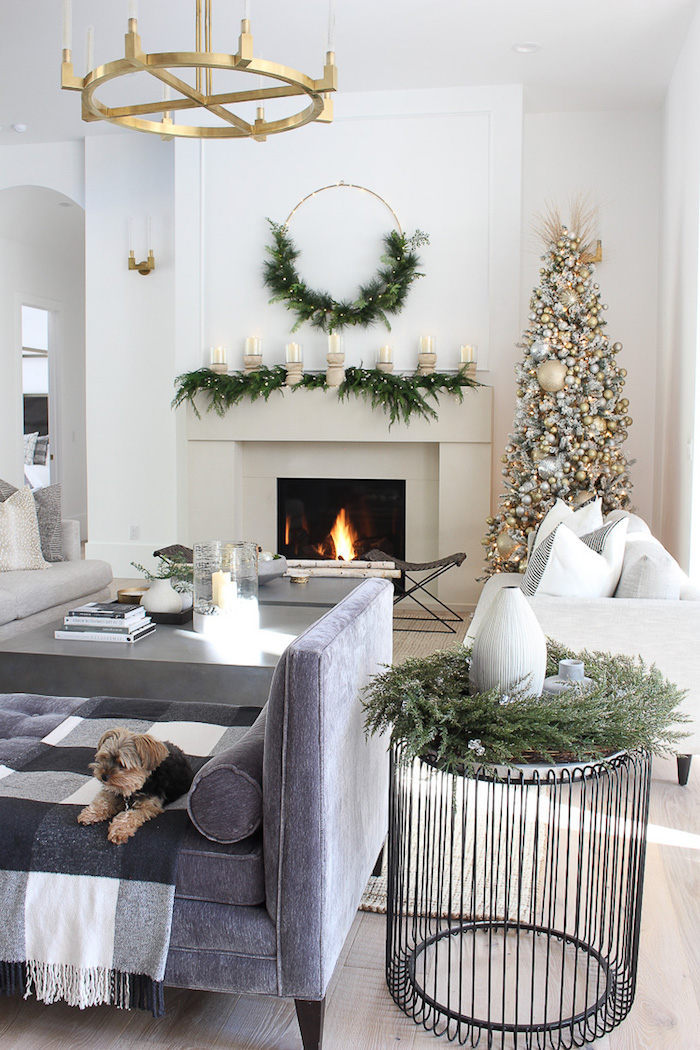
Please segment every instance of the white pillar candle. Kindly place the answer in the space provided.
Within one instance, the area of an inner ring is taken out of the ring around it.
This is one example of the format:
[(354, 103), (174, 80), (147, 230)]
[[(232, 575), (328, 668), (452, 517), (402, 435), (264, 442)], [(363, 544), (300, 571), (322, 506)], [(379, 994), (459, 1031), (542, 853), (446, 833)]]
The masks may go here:
[(286, 363), (292, 363), (301, 362), (302, 360), (301, 352), (302, 352), (301, 344), (293, 342), (286, 345)]
[(425, 335), (420, 338), (420, 353), (434, 353), (434, 337), (427, 335)]
[(461, 363), (472, 363), (474, 360), (474, 347), (471, 345), (462, 345), (460, 348), (460, 359)]
[(338, 353), (342, 352), (341, 341), (341, 336), (337, 333), (332, 333), (328, 335), (328, 353)]
[(231, 573), (220, 570), (212, 573), (212, 604), (220, 608), (224, 608), (226, 603), (227, 594), (227, 590), (231, 583)]
[(88, 26), (86, 30), (85, 61), (85, 69), (86, 75), (92, 71), (94, 64), (94, 26)]
[(261, 339), (257, 337), (247, 337), (245, 340), (245, 355), (259, 355), (261, 352)]
[(212, 364), (227, 364), (227, 348), (224, 346), (211, 347), (210, 354), (210, 360)]
[(392, 360), (392, 346), (387, 344), (380, 347), (379, 351), (378, 360), (381, 363), (390, 363)]
[(72, 7), (71, 0), (63, 0), (63, 49), (71, 50), (72, 32)]

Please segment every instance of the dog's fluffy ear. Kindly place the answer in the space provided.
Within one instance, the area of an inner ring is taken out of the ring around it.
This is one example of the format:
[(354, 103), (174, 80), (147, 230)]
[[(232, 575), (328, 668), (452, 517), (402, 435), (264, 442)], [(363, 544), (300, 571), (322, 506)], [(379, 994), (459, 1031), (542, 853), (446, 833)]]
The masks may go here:
[(98, 752), (106, 743), (112, 740), (118, 745), (122, 742), (126, 731), (120, 727), (115, 727), (104, 732), (100, 738), (97, 747)]
[(150, 770), (156, 768), (168, 756), (168, 750), (164, 743), (147, 734), (137, 734), (134, 739), (134, 746), (143, 767)]

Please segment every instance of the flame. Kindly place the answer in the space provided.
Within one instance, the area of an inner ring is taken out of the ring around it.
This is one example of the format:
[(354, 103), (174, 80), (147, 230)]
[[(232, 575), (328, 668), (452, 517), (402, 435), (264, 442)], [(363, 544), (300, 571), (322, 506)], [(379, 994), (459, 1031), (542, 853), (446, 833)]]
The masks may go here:
[(339, 512), (330, 534), (335, 547), (335, 557), (342, 560), (351, 561), (355, 558), (355, 542), (358, 538), (358, 534), (353, 528), (347, 518), (345, 509), (343, 508)]
[(284, 541), (285, 545), (289, 545), (290, 539), (290, 517), (288, 514), (285, 519), (285, 524)]

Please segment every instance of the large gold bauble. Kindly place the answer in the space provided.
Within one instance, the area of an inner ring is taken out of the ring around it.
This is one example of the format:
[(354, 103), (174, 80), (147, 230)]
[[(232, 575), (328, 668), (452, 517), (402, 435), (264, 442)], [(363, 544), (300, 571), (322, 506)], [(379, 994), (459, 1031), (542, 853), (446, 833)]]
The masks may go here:
[(517, 541), (506, 531), (502, 531), (497, 537), (496, 544), (499, 554), (505, 559), (509, 558), (512, 553), (518, 545)]
[(560, 390), (564, 387), (567, 374), (567, 368), (564, 363), (556, 360), (548, 360), (541, 363), (537, 370), (537, 379), (541, 388), (549, 392), (555, 392)]
[(575, 480), (579, 483), (584, 483), (587, 479), (587, 473), (583, 470), (579, 470), (574, 474)]

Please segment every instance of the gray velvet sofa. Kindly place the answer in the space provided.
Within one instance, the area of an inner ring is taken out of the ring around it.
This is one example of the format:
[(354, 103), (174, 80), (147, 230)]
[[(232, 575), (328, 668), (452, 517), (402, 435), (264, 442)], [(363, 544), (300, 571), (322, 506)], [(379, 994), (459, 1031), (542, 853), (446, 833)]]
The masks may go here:
[[(388, 777), (387, 739), (365, 736), (361, 690), (392, 658), (392, 587), (389, 581), (369, 578), (289, 645), (275, 669), (267, 702), (256, 722), (234, 745), (199, 770), (188, 799), (191, 821), (179, 854), (171, 935), (165, 975), (165, 985), (221, 992), (252, 993), (294, 999), (305, 1050), (321, 1050), (325, 994), (368, 878), (383, 848), (387, 831)], [(0, 725), (10, 725), (12, 737), (43, 736), (52, 728), (41, 716), (51, 700), (64, 718), (69, 711), (67, 698), (26, 697)], [(263, 825), (239, 841), (228, 824), (245, 828), (258, 804)], [(135, 701), (145, 712), (149, 701)], [(3, 742), (11, 753), (12, 739)]]
[(69, 609), (80, 603), (95, 600), (103, 600), (109, 597), (112, 574), (111, 566), (103, 560), (86, 560), (81, 558), (79, 521), (68, 519), (61, 522), (61, 545), (63, 560), (52, 562), (49, 569), (8, 571), (0, 572), (0, 642), (21, 632), (61, 618)]

